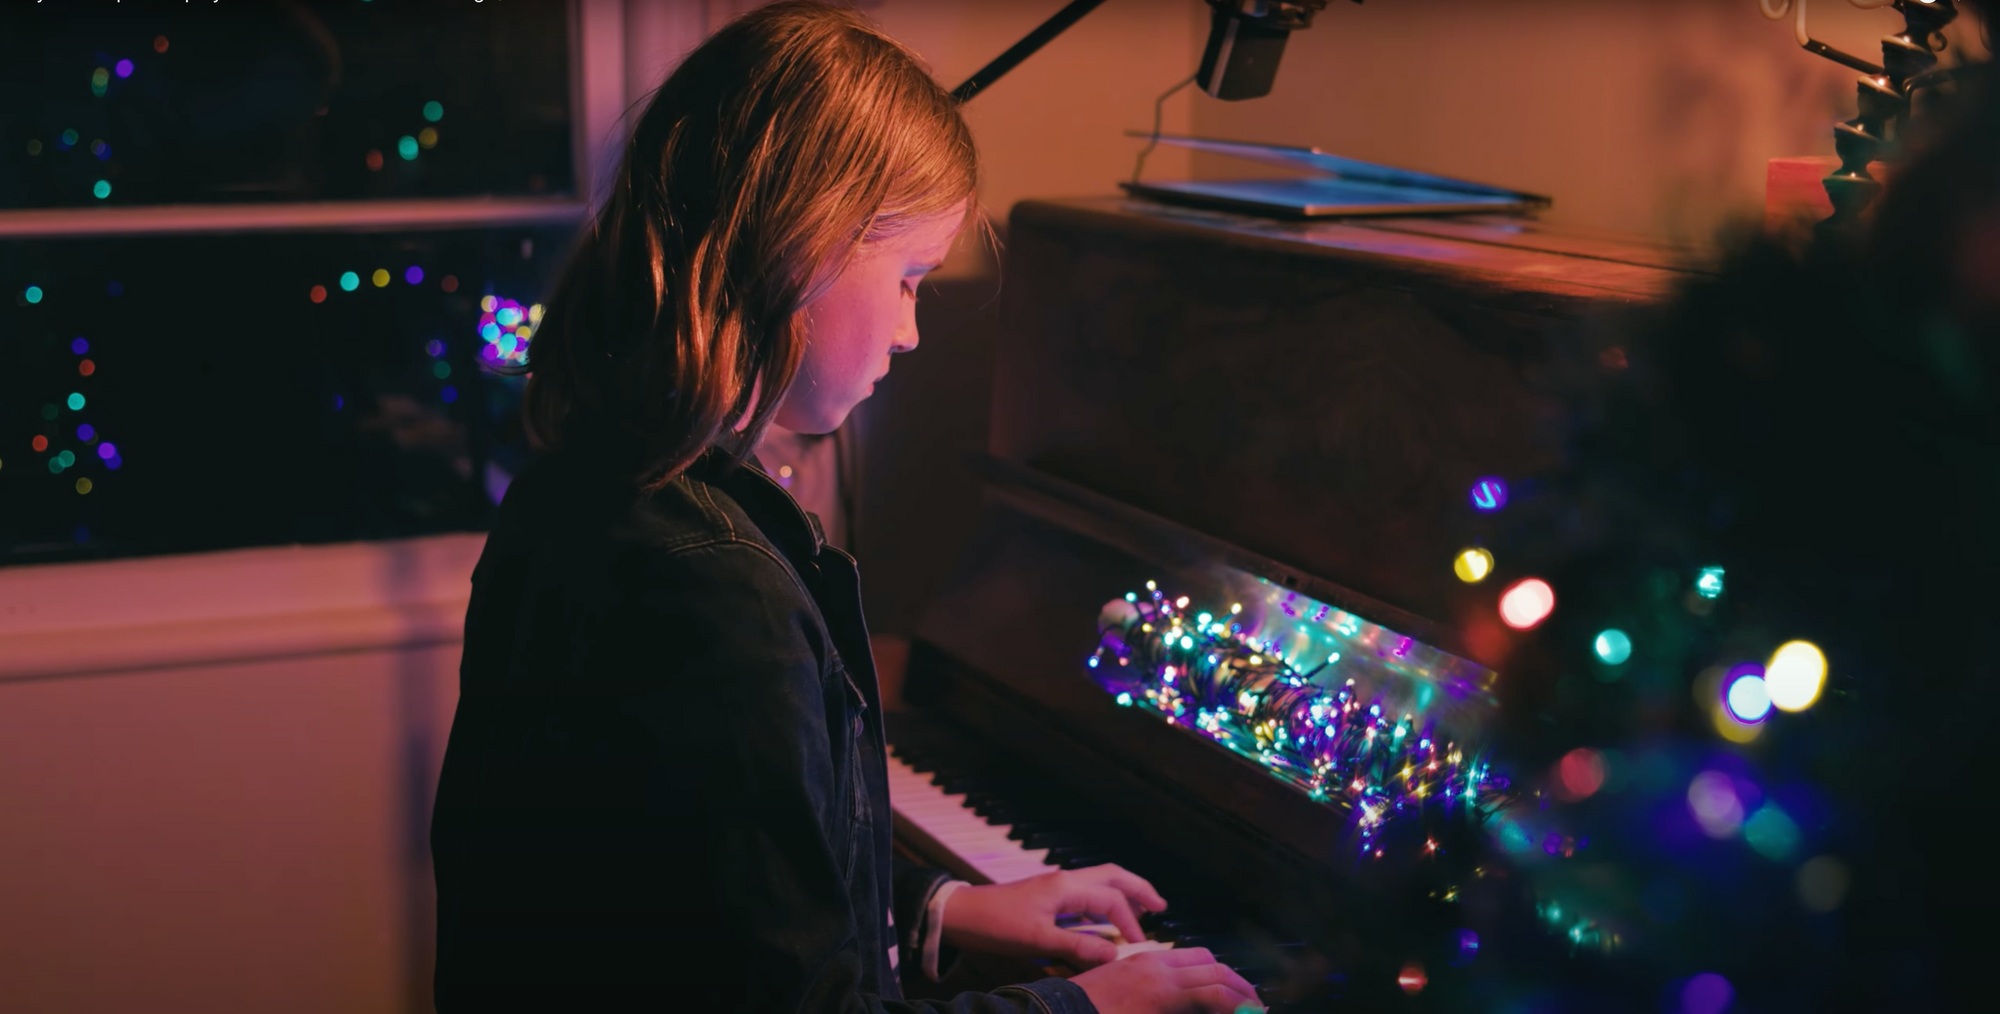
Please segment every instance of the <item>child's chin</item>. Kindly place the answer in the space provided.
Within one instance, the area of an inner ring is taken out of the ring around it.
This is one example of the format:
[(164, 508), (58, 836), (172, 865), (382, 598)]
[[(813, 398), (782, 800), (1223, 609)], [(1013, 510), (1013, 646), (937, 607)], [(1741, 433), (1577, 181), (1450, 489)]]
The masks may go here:
[(797, 425), (788, 425), (780, 422), (793, 432), (810, 435), (820, 435), (830, 433), (840, 428), (852, 410), (852, 406), (844, 408), (830, 408), (808, 414), (801, 414), (805, 417), (792, 420)]

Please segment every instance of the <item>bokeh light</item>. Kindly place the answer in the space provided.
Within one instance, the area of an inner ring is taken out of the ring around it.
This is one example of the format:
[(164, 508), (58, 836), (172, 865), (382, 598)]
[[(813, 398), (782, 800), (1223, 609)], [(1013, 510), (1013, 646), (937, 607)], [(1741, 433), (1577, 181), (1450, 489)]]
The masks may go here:
[(1558, 779), (1567, 797), (1572, 800), (1581, 800), (1594, 794), (1603, 786), (1606, 776), (1606, 766), (1604, 758), (1598, 751), (1587, 748), (1577, 748), (1565, 755), (1557, 765)]
[(1801, 903), (1809, 912), (1826, 913), (1841, 907), (1848, 890), (1850, 877), (1847, 865), (1836, 857), (1822, 855), (1814, 858), (1801, 865), (1795, 877), (1795, 887)]
[(80, 355), (84, 355), (89, 351), (90, 345), (86, 338), (80, 336), (73, 339), (70, 344), (70, 348), (73, 354)]
[(47, 436), (38, 434), (32, 438), (31, 443), (32, 449), (37, 452), (45, 452), (48, 446)]
[(327, 291), (325, 287), (320, 285), (313, 285), (309, 291), (309, 297), (312, 303), (323, 303), (327, 297)]
[(1630, 658), (1632, 651), (1632, 644), (1628, 635), (1620, 629), (1612, 628), (1600, 632), (1593, 641), (1593, 650), (1598, 659), (1608, 665), (1621, 665)]
[(441, 121), (444, 111), (440, 102), (433, 100), (425, 103), (422, 110), (422, 114), (427, 121), (434, 123)]
[(397, 150), (400, 157), (407, 161), (414, 161), (419, 155), (419, 144), (415, 137), (410, 135), (404, 135), (397, 141)]
[(447, 385), (440, 392), (441, 400), (447, 404), (455, 403), (458, 398), (458, 392), (455, 387)]
[(83, 409), (86, 403), (85, 397), (80, 392), (72, 392), (66, 400), (67, 407), (73, 411), (79, 411)]
[(79, 440), (87, 443), (96, 439), (96, 432), (93, 426), (87, 423), (82, 423), (76, 429), (76, 435)]
[(531, 321), (540, 319), (539, 306), (525, 307), (514, 300), (487, 294), (481, 301), (482, 312), (477, 325), (477, 332), (484, 343), (479, 353), (480, 364), (490, 368), (520, 365), (526, 363), (533, 332)]
[(72, 450), (64, 449), (57, 455), (55, 460), (59, 461), (63, 468), (68, 468), (73, 466), (76, 461), (76, 456)]
[(86, 477), (80, 477), (75, 484), (75, 489), (78, 494), (88, 494), (93, 489), (93, 481)]
[(98, 67), (93, 70), (91, 77), (91, 89), (94, 96), (103, 97), (107, 92), (111, 74), (108, 68)]
[(1473, 507), (1480, 512), (1492, 512), (1501, 509), (1508, 501), (1509, 492), (1506, 482), (1498, 477), (1483, 477), (1474, 483), (1470, 491), (1470, 499)]
[(1400, 988), (1408, 995), (1415, 995), (1421, 993), (1428, 983), (1427, 975), (1422, 965), (1413, 961), (1405, 964), (1399, 971), (1397, 982)]
[(1726, 706), (1716, 702), (1709, 710), (1715, 731), (1726, 740), (1734, 743), (1743, 744), (1751, 742), (1758, 738), (1765, 727), (1764, 723), (1745, 723), (1737, 720)]
[(435, 128), (425, 127), (416, 135), (419, 145), (426, 150), (434, 148), (438, 141), (439, 134)]
[(1463, 550), (1454, 560), (1453, 569), (1457, 577), (1465, 583), (1478, 583), (1490, 574), (1493, 568), (1493, 558), (1491, 553), (1484, 549), (1475, 547)]
[(1724, 702), (1732, 717), (1746, 724), (1761, 723), (1769, 714), (1773, 703), (1765, 678), (1754, 672), (1745, 672), (1732, 675), (1725, 688)]
[(1450, 963), (1456, 967), (1466, 967), (1475, 959), (1480, 947), (1480, 936), (1472, 929), (1458, 929), (1452, 936), (1455, 953)]
[(414, 285), (420, 284), (423, 281), (424, 273), (421, 267), (416, 265), (412, 265), (404, 271), (404, 278), (407, 284)]
[(1728, 980), (1717, 973), (1700, 973), (1688, 979), (1681, 991), (1680, 1014), (1724, 1014), (1733, 1003), (1734, 991)]
[(1744, 820), (1743, 805), (1730, 776), (1720, 771), (1706, 770), (1695, 776), (1687, 791), (1687, 799), (1691, 810), (1704, 833), (1714, 839), (1726, 839), (1736, 834)]
[(121, 59), (114, 65), (114, 71), (117, 77), (123, 79), (131, 77), (135, 68), (133, 61), (129, 59)]
[(162, 35), (156, 37), (153, 41), (153, 48), (156, 53), (165, 53), (169, 47), (169, 41), (166, 36)]
[(1781, 809), (1768, 803), (1761, 807), (1746, 820), (1743, 829), (1744, 839), (1757, 853), (1775, 862), (1783, 862), (1798, 847), (1799, 833), (1796, 823)]
[(378, 288), (386, 287), (391, 282), (391, 275), (387, 270), (378, 268), (371, 275), (371, 281), (374, 286)]
[(366, 167), (371, 171), (379, 171), (384, 166), (384, 158), (382, 152), (378, 149), (371, 149), (363, 156)]
[(99, 199), (105, 199), (109, 197), (112, 191), (112, 187), (108, 180), (98, 179), (93, 186), (92, 192), (95, 197)]
[(95, 364), (93, 360), (86, 358), (79, 362), (78, 367), (78, 371), (79, 375), (87, 377), (93, 375), (95, 371)]
[(1533, 628), (1545, 620), (1552, 612), (1556, 600), (1552, 587), (1539, 578), (1526, 578), (1512, 585), (1501, 596), (1499, 610), (1502, 620), (1511, 628), (1523, 630)]
[(447, 293), (455, 292), (458, 286), (458, 279), (453, 275), (446, 275), (441, 281), (440, 286), (442, 290)]
[(359, 275), (351, 270), (340, 275), (339, 284), (343, 291), (353, 292), (358, 289), (360, 281)]
[(1827, 669), (1825, 657), (1816, 645), (1801, 640), (1788, 642), (1780, 646), (1769, 661), (1766, 676), (1772, 704), (1785, 711), (1799, 711), (1811, 706), (1817, 699), (1823, 687)]
[(76, 130), (72, 129), (65, 129), (61, 134), (59, 138), (59, 146), (65, 149), (72, 147), (76, 144), (80, 136)]
[(442, 356), (446, 350), (446, 345), (442, 340), (436, 339), (431, 339), (426, 343), (425, 348), (426, 354), (434, 358)]
[(435, 378), (441, 380), (449, 378), (451, 374), (451, 368), (449, 363), (442, 360), (438, 360), (433, 363), (432, 371)]
[(34, 285), (30, 285), (25, 288), (23, 295), (27, 303), (32, 304), (38, 304), (43, 298), (44, 292), (41, 287)]
[(1703, 599), (1717, 599), (1724, 591), (1725, 568), (1718, 566), (1706, 566), (1699, 571), (1695, 581), (1695, 590)]
[(109, 442), (105, 442), (99, 445), (97, 453), (101, 459), (108, 460), (118, 457), (118, 453), (115, 445)]

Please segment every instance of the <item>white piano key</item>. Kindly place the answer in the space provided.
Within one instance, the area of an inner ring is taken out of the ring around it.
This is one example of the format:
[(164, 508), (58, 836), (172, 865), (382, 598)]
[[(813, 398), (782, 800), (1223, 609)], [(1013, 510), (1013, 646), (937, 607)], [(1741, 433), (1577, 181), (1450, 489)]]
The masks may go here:
[[(965, 794), (948, 794), (892, 752), (887, 758), (892, 810), (898, 834), (919, 846), (925, 853), (961, 878), (974, 883), (1006, 883), (1050, 872), (1047, 849), (1026, 849), (1022, 843), (1008, 837), (1010, 826), (990, 824), (967, 805)], [(1119, 959), (1133, 953), (1170, 948), (1173, 944), (1146, 940), (1125, 943), (1112, 926), (1080, 926), (1078, 930), (1103, 935), (1117, 945)]]
[(964, 794), (948, 794), (894, 754), (887, 758), (892, 811), (900, 829), (964, 879), (977, 883), (1006, 883), (1050, 871), (1046, 849), (1026, 849), (1021, 842), (1008, 838), (1009, 827), (991, 824), (967, 806)]

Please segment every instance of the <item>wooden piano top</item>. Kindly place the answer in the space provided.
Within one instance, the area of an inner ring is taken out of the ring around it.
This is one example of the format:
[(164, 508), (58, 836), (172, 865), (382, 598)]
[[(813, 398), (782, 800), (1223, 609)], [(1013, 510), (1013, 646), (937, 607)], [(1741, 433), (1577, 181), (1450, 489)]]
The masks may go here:
[(1416, 277), (1432, 277), (1513, 294), (1541, 294), (1561, 299), (1632, 305), (1662, 301), (1693, 276), (1703, 273), (1714, 257), (1710, 251), (1641, 238), (1544, 223), (1531, 218), (1503, 215), (1329, 219), (1304, 221), (1263, 219), (1235, 213), (1173, 206), (1124, 197), (1024, 201), (1013, 210), (1014, 222), (1032, 226), (1059, 222), (1129, 232), (1133, 237), (1198, 236), (1254, 250), (1291, 253), (1359, 264), (1393, 261)]

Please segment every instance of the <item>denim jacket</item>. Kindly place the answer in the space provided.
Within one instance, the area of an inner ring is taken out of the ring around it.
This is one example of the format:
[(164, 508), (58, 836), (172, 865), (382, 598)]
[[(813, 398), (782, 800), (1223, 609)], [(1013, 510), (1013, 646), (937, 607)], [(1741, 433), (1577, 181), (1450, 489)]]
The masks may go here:
[(852, 557), (824, 543), (815, 520), (763, 473), (713, 452), (659, 491), (649, 494), (582, 453), (543, 457), (511, 487), (473, 576), (458, 703), (436, 801), (431, 837), (438, 892), (436, 1006), (443, 1014), (500, 1009), (1009, 1012), (1063, 1014), (1093, 1010), (1080, 988), (1059, 978), (931, 1004), (902, 1002), (897, 965), (916, 960), (921, 907), (942, 876), (894, 857), (879, 696)]

